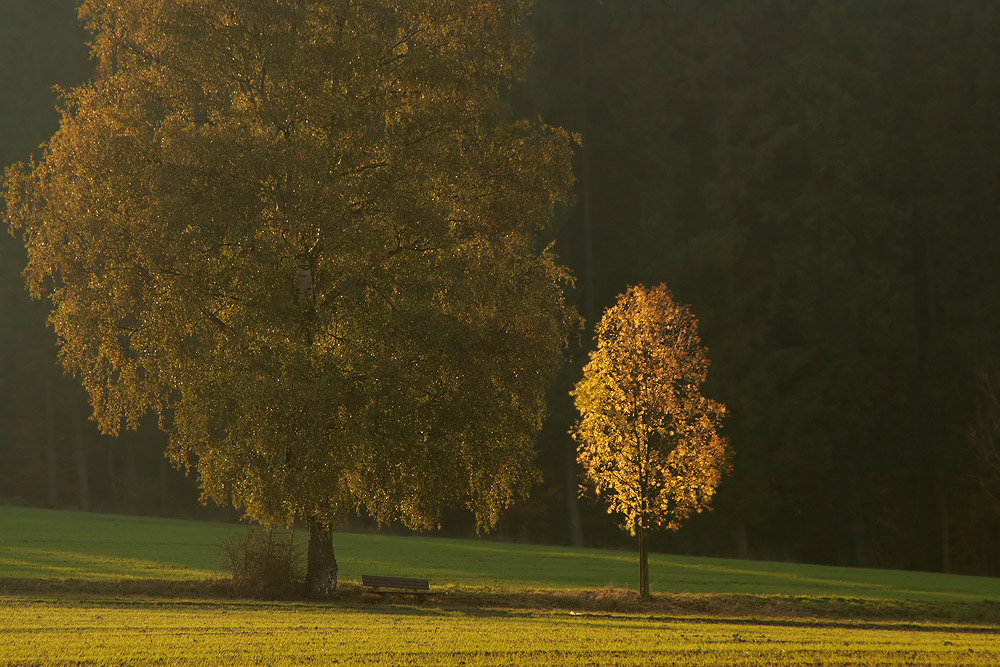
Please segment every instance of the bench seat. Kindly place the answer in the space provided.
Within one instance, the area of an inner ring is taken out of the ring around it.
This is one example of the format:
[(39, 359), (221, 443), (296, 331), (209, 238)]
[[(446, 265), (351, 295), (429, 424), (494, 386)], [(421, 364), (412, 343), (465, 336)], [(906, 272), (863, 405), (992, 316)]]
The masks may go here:
[(430, 594), (428, 579), (373, 575), (362, 575), (362, 582), (364, 587), (374, 593), (381, 594), (407, 594), (421, 596)]

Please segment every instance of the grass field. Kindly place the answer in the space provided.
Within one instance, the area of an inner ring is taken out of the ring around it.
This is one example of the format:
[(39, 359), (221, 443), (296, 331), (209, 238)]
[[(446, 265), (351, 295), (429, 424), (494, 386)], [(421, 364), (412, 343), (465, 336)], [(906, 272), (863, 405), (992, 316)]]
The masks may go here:
[(325, 664), (514, 665), (686, 664), (697, 665), (923, 665), (928, 664), (995, 665), (1000, 658), (996, 637), (986, 628), (954, 626), (763, 621), (717, 618), (673, 618), (611, 614), (584, 614), (515, 610), (454, 610), (371, 605), (365, 607), (234, 602), (90, 601), (57, 601), (18, 599), (3, 601), (0, 652), (9, 664), (48, 664), (78, 661), (90, 664)]
[[(337, 534), (337, 552), (346, 594), (334, 604), (249, 602), (229, 599), (203, 582), (221, 577), (219, 545), (230, 525), (0, 507), (0, 665), (87, 664), (206, 664), (613, 665), (633, 664), (752, 665), (1000, 665), (1000, 582), (996, 579), (653, 555), (650, 564), (657, 600), (643, 605), (622, 588), (633, 587), (635, 554), (433, 538)], [(354, 585), (362, 572), (426, 576), (441, 595), (421, 606), (363, 595)], [(131, 591), (119, 582), (167, 582), (166, 592)], [(33, 593), (28, 582), (46, 583)]]
[[(71, 578), (88, 580), (133, 579), (200, 580), (222, 577), (220, 544), (227, 531), (242, 530), (239, 525), (69, 512), (0, 506), (0, 578)], [(637, 565), (635, 553), (423, 537), (400, 537), (343, 533), (334, 535), (341, 580), (359, 582), (362, 572), (427, 577), (436, 587), (555, 590), (635, 587)], [(1000, 579), (884, 570), (874, 570), (650, 554), (650, 573), (654, 593), (712, 593), (795, 596), (827, 596), (936, 602), (1000, 601)]]

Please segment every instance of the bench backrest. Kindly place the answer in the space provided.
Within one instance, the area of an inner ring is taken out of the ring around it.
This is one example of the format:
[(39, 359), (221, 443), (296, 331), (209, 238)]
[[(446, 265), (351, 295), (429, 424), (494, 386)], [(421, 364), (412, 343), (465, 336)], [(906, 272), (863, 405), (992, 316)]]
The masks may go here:
[(364, 586), (380, 588), (397, 588), (417, 590), (429, 590), (428, 579), (423, 579), (370, 575), (362, 575), (362, 582)]

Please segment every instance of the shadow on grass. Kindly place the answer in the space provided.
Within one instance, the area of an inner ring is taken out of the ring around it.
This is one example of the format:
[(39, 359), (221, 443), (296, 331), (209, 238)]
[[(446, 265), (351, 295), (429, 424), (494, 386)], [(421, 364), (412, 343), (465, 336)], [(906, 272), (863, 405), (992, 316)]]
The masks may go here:
[(572, 617), (665, 623), (690, 622), (752, 626), (843, 628), (988, 634), (1000, 632), (1000, 602), (930, 602), (822, 596), (800, 596), (680, 593), (655, 595), (647, 602), (631, 591), (610, 587), (570, 591), (446, 587), (433, 592), (426, 600), (414, 600), (411, 595), (375, 595), (353, 582), (341, 582), (336, 599), (320, 602), (299, 597), (280, 600), (252, 600), (233, 597), (228, 580), (181, 581), (146, 579), (105, 580), (0, 578), (0, 597), (45, 596), (71, 604), (75, 602), (107, 606), (214, 607), (230, 609), (297, 609), (334, 612), (339, 609), (409, 616), (434, 616), (460, 614), (477, 617), (509, 617), (542, 612), (564, 612)]
[(573, 617), (587, 619), (606, 619), (618, 622), (637, 621), (666, 623), (694, 623), (714, 625), (729, 625), (749, 627), (780, 627), (810, 629), (837, 629), (874, 631), (937, 632), (949, 632), (959, 634), (977, 634), (992, 635), (1000, 632), (997, 627), (988, 625), (961, 625), (948, 623), (872, 621), (794, 618), (769, 618), (702, 616), (666, 616), (654, 615), (632, 616), (617, 614), (587, 613), (570, 613)]

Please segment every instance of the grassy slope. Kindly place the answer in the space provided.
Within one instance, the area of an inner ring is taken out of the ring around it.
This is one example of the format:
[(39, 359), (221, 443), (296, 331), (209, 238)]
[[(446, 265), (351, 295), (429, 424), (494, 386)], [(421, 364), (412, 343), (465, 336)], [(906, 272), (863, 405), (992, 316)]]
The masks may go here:
[[(0, 507), (0, 578), (68, 578), (94, 580), (138, 579), (199, 580), (222, 577), (219, 546), (227, 531), (242, 529), (224, 524)], [(424, 537), (394, 537), (343, 533), (335, 536), (342, 580), (358, 581), (362, 572), (429, 577), (433, 586), (509, 590), (526, 589), (548, 591), (594, 589), (609, 586), (635, 588), (635, 554), (624, 552), (509, 544), (478, 540), (459, 540)], [(653, 587), (657, 592), (710, 593), (801, 596), (829, 596), (935, 602), (961, 602), (1000, 601), (1000, 579), (934, 574), (684, 557), (655, 554), (649, 558)]]
[[(365, 572), (424, 575), (446, 593), (418, 608), (374, 599), (349, 586), (336, 604), (264, 603), (215, 598), (182, 600), (185, 581), (193, 592), (205, 590), (204, 580), (221, 577), (219, 546), (227, 531), (241, 528), (218, 524), (0, 507), (0, 664), (35, 665), (82, 661), (88, 664), (316, 664), (501, 665), (900, 665), (927, 664), (987, 666), (1000, 663), (996, 634), (1000, 582), (990, 579), (666, 556), (652, 557), (654, 584), (659, 591), (688, 591), (680, 596), (663, 596), (658, 604), (637, 606), (634, 598), (603, 586), (631, 584), (635, 568), (634, 554), (505, 544), (480, 541), (342, 534), (337, 536), (342, 576), (354, 582)], [(102, 585), (119, 580), (175, 582), (162, 597), (118, 595), (120, 588)], [(16, 582), (29, 582), (35, 577), (51, 584), (39, 594), (18, 595)], [(856, 598), (926, 600), (922, 605), (860, 601)], [(59, 588), (59, 578), (83, 579), (93, 587)], [(576, 605), (573, 590), (590, 589), (590, 604)], [(826, 596), (837, 596), (835, 614), (826, 614)], [(521, 602), (504, 607), (503, 597), (521, 595)], [(884, 615), (878, 605), (893, 607)]]

